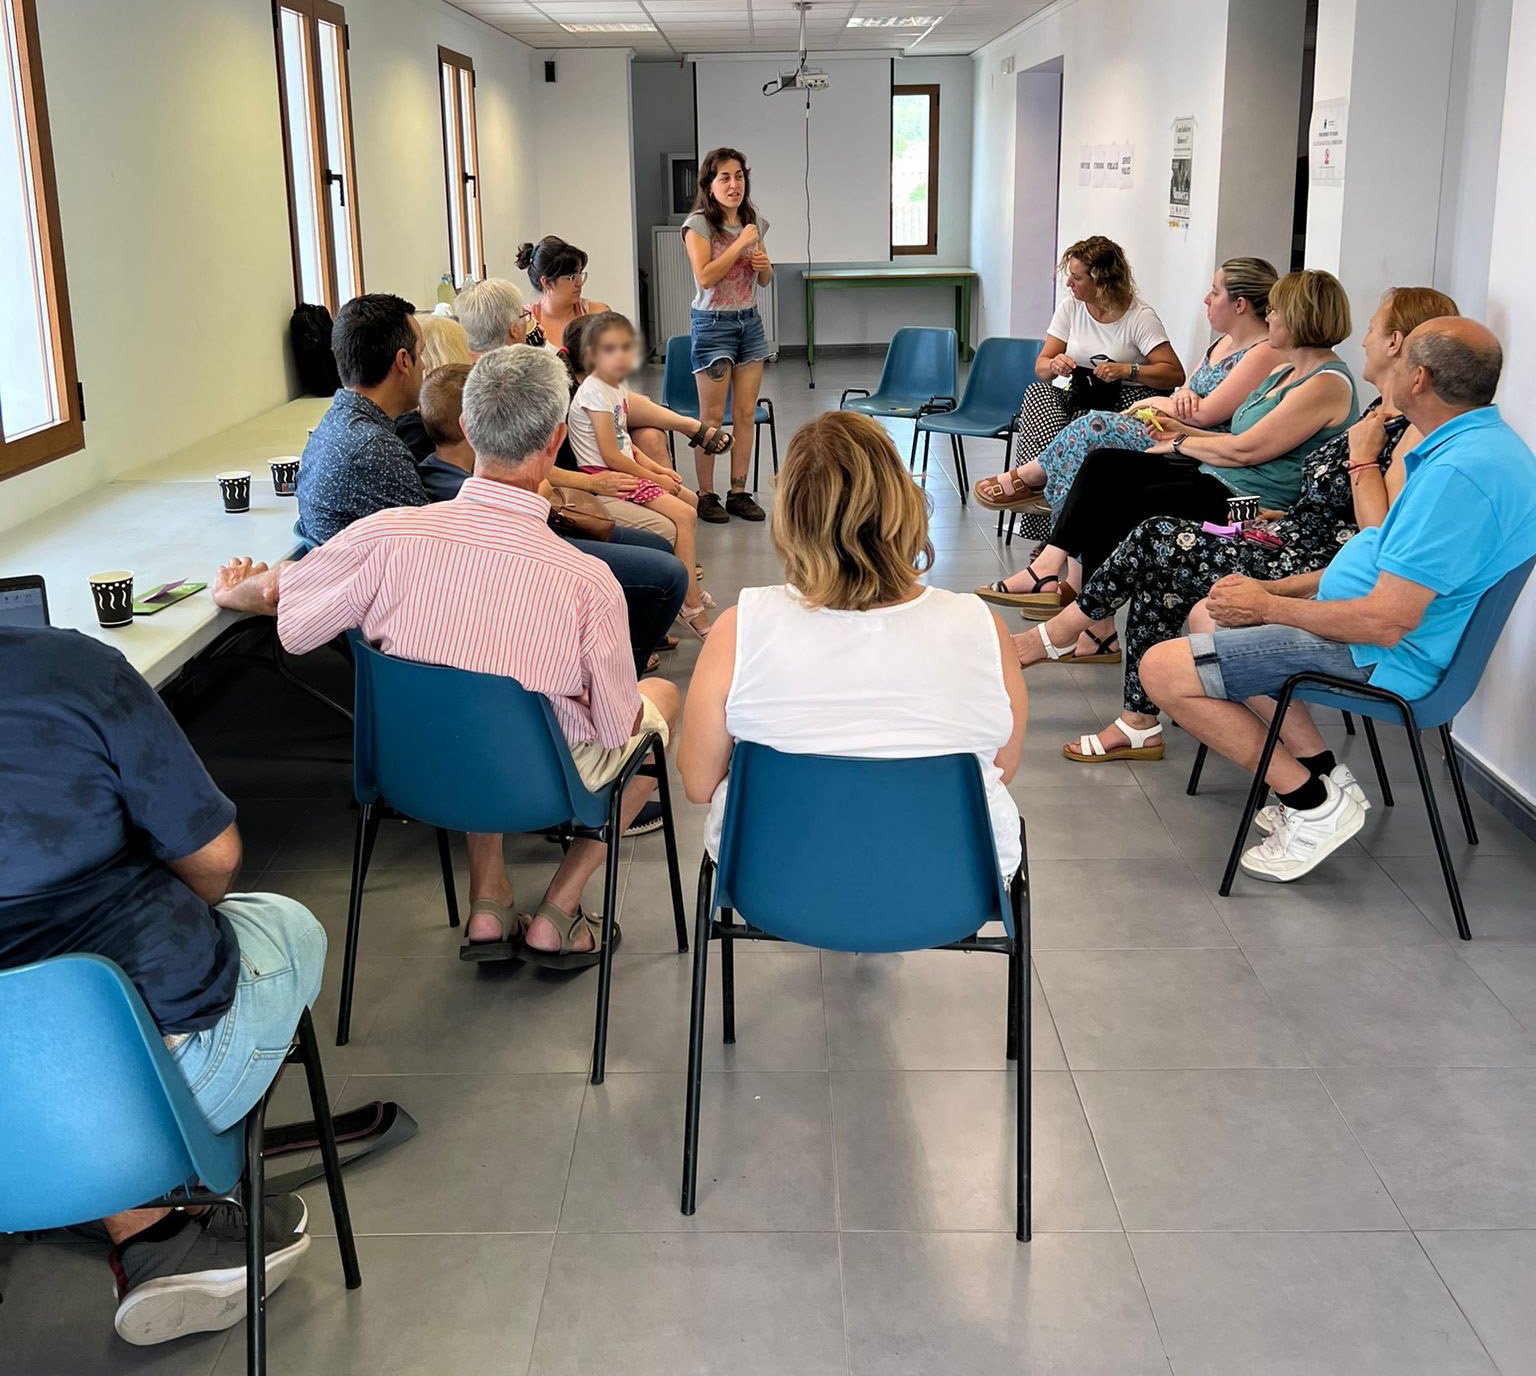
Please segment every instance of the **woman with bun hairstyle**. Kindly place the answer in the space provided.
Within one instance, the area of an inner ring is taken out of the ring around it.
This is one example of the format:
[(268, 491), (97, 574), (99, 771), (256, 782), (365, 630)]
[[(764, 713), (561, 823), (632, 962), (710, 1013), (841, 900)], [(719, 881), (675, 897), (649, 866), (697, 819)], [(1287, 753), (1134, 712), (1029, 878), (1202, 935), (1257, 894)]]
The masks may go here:
[(755, 417), (764, 364), (769, 352), (763, 324), (754, 300), (757, 286), (772, 282), (774, 270), (763, 244), (769, 223), (753, 206), (750, 195), (750, 172), (743, 152), (723, 146), (709, 151), (700, 163), (694, 207), (682, 226), (683, 239), (698, 289), (691, 310), (691, 366), (696, 378), (702, 422), (712, 428), (724, 423), (727, 392), (731, 394), (735, 442), (730, 451), (730, 491), (724, 504), (714, 490), (714, 458), (702, 448), (697, 455), (698, 519), (722, 524), (732, 516), (760, 523), (766, 516), (747, 489), (755, 440)]
[(546, 236), (537, 243), (523, 243), (517, 252), (516, 265), (525, 271), (538, 297), (523, 312), (524, 343), (558, 352), (562, 348), (564, 332), (574, 318), (609, 311), (607, 303), (584, 299), (582, 293), (587, 277), (588, 253), (555, 236)]

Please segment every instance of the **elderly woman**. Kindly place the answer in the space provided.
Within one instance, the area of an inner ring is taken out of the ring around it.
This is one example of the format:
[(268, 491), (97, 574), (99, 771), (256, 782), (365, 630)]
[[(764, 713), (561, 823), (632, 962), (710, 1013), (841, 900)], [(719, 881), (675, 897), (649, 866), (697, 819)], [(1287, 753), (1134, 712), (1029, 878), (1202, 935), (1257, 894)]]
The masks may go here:
[[(1064, 500), (1088, 452), (1104, 446), (1146, 450), (1158, 437), (1152, 424), (1136, 416), (1147, 409), (1170, 415), (1202, 429), (1225, 430), (1235, 410), (1279, 361), (1267, 343), (1268, 298), (1278, 274), (1270, 262), (1253, 256), (1228, 259), (1217, 268), (1203, 303), (1215, 336), (1194, 375), (1170, 396), (1151, 395), (1128, 412), (1091, 410), (1074, 418), (1038, 455), (1008, 472), (978, 481), (973, 489), (980, 505), (1000, 511), (1046, 510)], [(977, 591), (986, 599), (1006, 604), (1013, 602), (1017, 592), (1009, 583)]]
[(1364, 333), (1364, 379), (1382, 392), (1360, 421), (1316, 451), (1304, 465), (1300, 497), (1283, 517), (1265, 523), (1271, 540), (1232, 539), (1206, 532), (1201, 521), (1161, 515), (1142, 522), (1114, 551), (1084, 587), (1075, 604), (1030, 633), (1014, 638), (1024, 666), (1054, 657), (1050, 651), (1075, 644), (1085, 630), (1107, 641), (1117, 607), (1127, 605), (1124, 711), (1111, 726), (1065, 744), (1065, 757), (1079, 763), (1161, 759), (1164, 747), (1157, 709), (1142, 688), (1138, 671), (1142, 654), (1152, 645), (1180, 634), (1187, 616), (1218, 579), (1234, 572), (1262, 579), (1283, 578), (1324, 567), (1357, 530), (1380, 523), (1403, 481), (1403, 466), (1393, 455), (1409, 452), (1421, 437), (1392, 406), (1389, 390), (1393, 368), (1409, 332), (1425, 320), (1458, 313), (1455, 301), (1433, 288), (1403, 287), (1388, 290)]
[(926, 504), (883, 428), (863, 415), (832, 411), (802, 427), (789, 446), (772, 513), (771, 538), (785, 565), (785, 584), (743, 590), (737, 606), (720, 615), (702, 649), (689, 691), (678, 764), (689, 799), (711, 804), (707, 846), (716, 854), (733, 742), (749, 740), (786, 752), (890, 759), (973, 752), (983, 772), (1002, 873), (1011, 876), (1020, 861), (1019, 812), (1006, 787), (1019, 766), (1027, 709), (1025, 689), (1004, 627), (978, 600), (917, 582), (931, 560)]
[(1183, 383), (1186, 375), (1157, 313), (1139, 298), (1130, 266), (1118, 243), (1096, 234), (1068, 246), (1058, 266), (1067, 292), (1053, 313), (1036, 366), (1037, 381), (1023, 391), (1017, 453), (1021, 459), (1035, 458), (1084, 406), (1074, 404), (1074, 397), (1087, 392), (1090, 405), (1105, 409), (1122, 409)]
[[(1333, 347), (1351, 333), (1348, 296), (1332, 273), (1304, 269), (1281, 278), (1270, 292), (1267, 339), (1281, 361), (1234, 413), (1229, 433), (1206, 432), (1166, 414), (1158, 419), (1165, 435), (1144, 452), (1104, 447), (1089, 453), (1065, 502), (1057, 511), (1050, 542), (1036, 553), (1025, 573), (1027, 602), (1057, 610), (1064, 600), (1059, 581), (1069, 556), (1077, 556), (1088, 579), (1128, 533), (1149, 516), (1168, 515), (1226, 524), (1229, 500), (1250, 495), (1271, 510), (1289, 507), (1299, 494), (1303, 463), (1320, 447), (1349, 428), (1359, 416), (1353, 376)], [(1085, 630), (1074, 656), (1076, 662), (1119, 663), (1120, 653), (1112, 630), (1104, 637)]]

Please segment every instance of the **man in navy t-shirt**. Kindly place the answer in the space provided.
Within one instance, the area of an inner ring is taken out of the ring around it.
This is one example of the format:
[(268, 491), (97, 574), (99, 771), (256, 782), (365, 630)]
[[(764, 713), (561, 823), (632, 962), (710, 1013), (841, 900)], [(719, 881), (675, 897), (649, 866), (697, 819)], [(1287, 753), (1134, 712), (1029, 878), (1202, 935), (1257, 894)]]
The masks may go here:
[[(241, 1120), (270, 1086), (302, 1011), (318, 993), (325, 952), (324, 931), (305, 908), (282, 896), (228, 894), (242, 854), (233, 804), (218, 790), (163, 702), (119, 652), (75, 631), (0, 626), (0, 969), (71, 953), (89, 953), (113, 960), (136, 986), (207, 1120), (220, 1132)], [(243, 1317), (243, 1222), (231, 1205), (196, 1214), (141, 1208), (105, 1220), (118, 1286), (117, 1332), (137, 1344), (233, 1325)], [(286, 1277), (308, 1246), (302, 1202), (295, 1196), (269, 1201), (268, 1292)]]

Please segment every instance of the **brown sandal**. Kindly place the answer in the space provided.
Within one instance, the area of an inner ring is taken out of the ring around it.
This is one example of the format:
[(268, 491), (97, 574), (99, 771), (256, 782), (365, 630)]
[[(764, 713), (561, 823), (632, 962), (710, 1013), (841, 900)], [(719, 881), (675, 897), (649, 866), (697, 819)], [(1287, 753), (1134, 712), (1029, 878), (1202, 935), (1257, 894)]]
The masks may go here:
[[(1014, 512), (1039, 509), (1043, 500), (1044, 486), (1032, 487), (1018, 478), (1016, 469), (1009, 469), (1003, 474), (979, 480), (973, 484), (973, 494), (980, 505), (991, 511)], [(994, 496), (983, 489), (990, 484), (996, 484), (1002, 495)]]
[(488, 914), (498, 921), (502, 935), (492, 940), (466, 940), (458, 953), (461, 960), (473, 963), (516, 959), (521, 953), (522, 942), (529, 920), (511, 908), (486, 899), (473, 900), (466, 926), (478, 914)]
[[(526, 921), (530, 927), (534, 917), (545, 916), (562, 936), (559, 951), (544, 951), (522, 944), (522, 956), (527, 963), (554, 970), (574, 970), (588, 968), (602, 959), (603, 918), (589, 914), (580, 904), (574, 914), (568, 914), (546, 899), (537, 908), (535, 914)], [(591, 950), (574, 950), (571, 943), (579, 927), (584, 923), (590, 931), (594, 944)], [(621, 931), (616, 921), (612, 933), (612, 947), (616, 951), (621, 941)]]
[[(1018, 609), (1027, 608), (1045, 609), (1050, 616), (1075, 601), (1076, 592), (1057, 575), (1037, 576), (1027, 569), (1024, 573), (1034, 581), (1028, 592), (1014, 592), (1007, 588), (1005, 579), (974, 589), (976, 595), (986, 602)], [(1055, 590), (1045, 591), (1050, 584), (1056, 584)]]

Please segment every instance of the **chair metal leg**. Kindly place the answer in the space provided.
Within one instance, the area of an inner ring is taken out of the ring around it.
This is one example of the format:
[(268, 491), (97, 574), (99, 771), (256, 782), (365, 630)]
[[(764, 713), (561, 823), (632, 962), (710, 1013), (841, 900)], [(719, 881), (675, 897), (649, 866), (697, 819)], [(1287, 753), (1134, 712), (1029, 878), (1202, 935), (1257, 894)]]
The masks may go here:
[(952, 439), (956, 469), (957, 483), (961, 504), (966, 505), (968, 501), (969, 484), (967, 460), (964, 449), (963, 436), (955, 435)]
[(758, 488), (760, 476), (761, 438), (761, 424), (755, 423), (753, 429), (753, 466), (751, 490), (755, 494)]
[(931, 444), (931, 431), (924, 431), (923, 458), (923, 473), (925, 480), (929, 471), (929, 467)]
[(678, 947), (680, 954), (688, 951), (687, 922), (681, 885), (678, 852), (666, 759), (662, 748), (658, 744), (652, 756), (657, 769), (656, 782), (659, 802), (663, 815), (663, 836)]
[(1202, 742), (1198, 747), (1186, 788), (1186, 795), (1191, 796), (1196, 796), (1208, 753), (1208, 747)]
[(1254, 775), (1234, 841), (1218, 892), (1222, 896), (1229, 896), (1253, 820), (1268, 790), (1266, 778), (1275, 748), (1279, 744), (1281, 728), (1295, 690), (1288, 684), (1278, 696), (1276, 707)]
[(917, 445), (920, 431), (917, 422), (914, 422), (914, 427), (909, 455), (909, 472), (916, 473)]
[(262, 1154), (264, 1131), (265, 1095), (247, 1116), (245, 1127), (245, 1167), (240, 1190), (240, 1201), (246, 1224), (246, 1362), (248, 1376), (264, 1376), (267, 1371), (264, 1209), (264, 1172)]
[(457, 901), (456, 884), (448, 834), (444, 828), (437, 828), (437, 842), (448, 916), (448, 925), (453, 928), (461, 926)]
[(768, 424), (770, 439), (773, 473), (776, 479), (779, 471), (779, 458), (776, 425), (776, 413), (770, 404)]
[(997, 514), (997, 519), (996, 534), (997, 538), (1001, 538), (1004, 533), (1004, 528), (1005, 512), (999, 510)]
[(312, 1117), (317, 1129), (317, 1135), (341, 1258), (346, 1288), (358, 1289), (362, 1282), (330, 1106), (310, 1011), (306, 1008), (299, 1018), (297, 1038), (310, 1098)]
[(341, 1047), (349, 1042), (364, 885), (379, 824), (378, 803), (364, 803), (359, 807), (344, 950), (336, 1044)]
[(1007, 513), (1007, 525), (1005, 541), (1005, 547), (1011, 547), (1012, 541), (1014, 537), (1017, 515), (1017, 513)]
[(707, 965), (713, 892), (714, 865), (706, 853), (701, 863), (697, 895), (690, 1021), (688, 1073), (686, 1096), (681, 1213), (687, 1217), (695, 1213), (704, 1026), (707, 980)]
[(734, 937), (729, 933), (734, 926), (734, 911), (723, 907), (720, 912), (722, 1008), (722, 1039), (725, 1044), (730, 1045), (736, 1042), (734, 992)]
[(1353, 714), (1348, 711), (1342, 711), (1342, 716), (1346, 734), (1349, 736), (1353, 736), (1357, 735), (1355, 722)]
[(1027, 841), (1021, 821), (1021, 842), (1025, 843), (1020, 868), (1009, 889), (1015, 932), (1014, 948), (1010, 955), (1010, 983), (1013, 987), (1011, 1037), (1015, 1044), (1016, 1108), (1016, 1234), (1017, 1241), (1028, 1242), (1032, 1234), (1032, 1197), (1031, 1006), (1029, 983), (1031, 939), (1031, 902), (1028, 880)]
[(1380, 748), (1374, 721), (1370, 716), (1362, 716), (1363, 725), (1381, 792), (1384, 806), (1391, 807), (1395, 804)]
[(623, 828), (620, 820), (623, 792), (619, 787), (613, 787), (606, 837), (602, 950), (600, 956), (592, 1067), (590, 1080), (592, 1084), (600, 1084), (604, 1081), (613, 953), (613, 934), (617, 918), (619, 865), (619, 844)]
[(1409, 719), (1406, 723), (1410, 746), (1419, 780), (1437, 855), (1439, 860), (1460, 939), (1470, 941), (1471, 935), (1458, 882), (1450, 855), (1439, 810), (1435, 798), (1432, 779), (1425, 758), (1417, 726), (1409, 712)]
[(1439, 729), (1444, 755), (1451, 778), (1467, 841), (1471, 845), (1479, 844), (1478, 834), (1467, 796), (1460, 764), (1453, 742), (1450, 723), (1444, 723)]
[(347, 708), (301, 678), (288, 665), (274, 624), (271, 629), (270, 642), (273, 668), (280, 677), (332, 712), (351, 723), (354, 716)]

